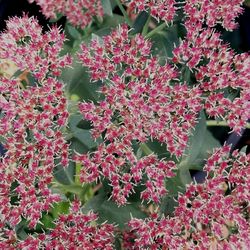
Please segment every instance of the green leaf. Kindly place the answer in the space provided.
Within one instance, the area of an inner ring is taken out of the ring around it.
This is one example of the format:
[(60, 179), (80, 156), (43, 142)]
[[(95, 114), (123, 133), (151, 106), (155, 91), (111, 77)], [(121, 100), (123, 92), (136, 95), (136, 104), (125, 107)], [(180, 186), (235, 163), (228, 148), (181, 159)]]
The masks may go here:
[(89, 130), (79, 129), (81, 128), (75, 128), (73, 132), (73, 136), (83, 144), (90, 149), (94, 148), (98, 145), (97, 144), (93, 139)]
[(60, 183), (64, 185), (69, 185), (73, 183), (74, 183), (75, 169), (75, 163), (70, 161), (68, 166), (66, 168), (59, 164), (57, 164), (55, 168), (53, 170), (53, 174), (56, 180)]
[[(147, 146), (156, 154), (157, 154), (160, 159), (165, 158), (170, 159), (171, 157), (170, 153), (167, 151), (166, 146), (166, 145), (161, 143), (156, 140), (152, 140), (147, 142)], [(142, 154), (145, 155), (145, 153)], [(172, 158), (171, 160), (173, 160)]]
[(106, 221), (109, 223), (114, 223), (118, 225), (120, 229), (123, 229), (126, 225), (126, 223), (131, 219), (131, 215), (134, 218), (146, 218), (146, 214), (140, 210), (140, 202), (136, 202), (123, 206), (118, 207), (116, 203), (110, 200), (109, 200), (103, 190), (103, 189), (99, 191), (98, 195), (95, 196), (85, 205), (84, 210), (85, 211), (93, 210), (94, 212), (98, 213), (99, 217), (99, 223), (102, 223)]
[(85, 184), (78, 183), (80, 184), (75, 183), (68, 185), (64, 185), (59, 183), (55, 183), (53, 187), (57, 192), (65, 195), (65, 197), (69, 195), (77, 196), (79, 200), (80, 200), (85, 203), (87, 201), (91, 198), (93, 197), (93, 190), (92, 185), (87, 183)]
[(206, 120), (205, 113), (203, 112), (201, 112), (198, 123), (196, 126), (192, 136), (190, 136), (187, 149), (185, 151), (184, 155), (186, 155), (182, 161), (182, 162), (185, 161), (187, 165), (188, 164), (193, 163), (196, 158), (197, 158), (204, 143), (206, 128)]
[(146, 23), (149, 16), (148, 13), (147, 13), (144, 11), (142, 12), (137, 16), (135, 22), (134, 20), (133, 29), (133, 34), (140, 33), (142, 32), (143, 28)]
[(105, 14), (111, 16), (113, 16), (113, 12), (112, 7), (110, 0), (101, 0), (102, 6)]
[(92, 40), (98, 41), (99, 44), (103, 46), (103, 40), (101, 36), (94, 33), (93, 33), (91, 37), (91, 41)]
[(72, 135), (72, 136), (89, 149), (93, 149), (94, 148), (98, 145), (97, 142), (94, 141), (91, 135), (90, 130), (86, 129), (82, 129), (77, 127), (77, 126), (82, 119), (82, 115), (76, 114), (72, 115), (71, 115), (69, 119), (69, 128)]
[(193, 162), (192, 164), (190, 161), (190, 169), (192, 169), (201, 170), (203, 165), (203, 164), (209, 155), (210, 154), (211, 154), (213, 149), (221, 146), (220, 142), (216, 139), (214, 137), (210, 131), (206, 130), (205, 133), (204, 138), (204, 142), (201, 147), (199, 152), (196, 158)]
[(101, 203), (100, 209), (98, 212), (99, 216), (99, 220), (103, 222), (108, 221), (109, 223), (113, 223), (117, 224), (120, 228), (124, 228), (126, 224), (132, 218), (130, 217), (137, 218), (146, 218), (146, 213), (145, 215), (142, 211), (141, 212), (139, 207), (140, 203), (129, 204), (125, 206), (119, 207), (114, 202), (105, 200), (102, 204)]
[(173, 56), (172, 52), (174, 48), (174, 44), (177, 45), (179, 44), (179, 40), (177, 32), (177, 29), (176, 25), (172, 25), (174, 26), (169, 27), (166, 29), (155, 34), (151, 39), (153, 44), (152, 49), (152, 53), (157, 56), (160, 60), (161, 62), (165, 63), (166, 59)]
[(220, 146), (220, 144), (207, 129), (206, 122), (206, 117), (204, 112), (201, 112), (198, 123), (196, 126), (192, 136), (190, 136), (187, 149), (185, 151), (184, 155), (185, 155), (182, 159), (182, 160), (178, 166), (179, 170), (180, 178), (183, 184), (187, 184), (191, 182), (192, 181), (191, 176), (189, 170), (191, 169), (198, 170), (202, 170), (205, 162), (205, 160), (210, 152), (211, 152), (213, 148)]
[(173, 213), (176, 206), (177, 208), (178, 203), (175, 198), (176, 197), (165, 196), (162, 201), (160, 205), (160, 212), (166, 216), (171, 216)]
[(239, 95), (240, 91), (240, 89), (239, 89), (228, 88), (224, 90), (224, 95), (226, 98), (231, 100), (232, 101)]
[(180, 167), (179, 173), (180, 179), (184, 185), (190, 184), (192, 182), (192, 178), (190, 173), (189, 171), (189, 167), (188, 165), (184, 165), (184, 167)]
[(246, 145), (240, 149), (240, 153), (241, 152), (246, 154), (248, 145)]
[(80, 114), (72, 114), (71, 116), (70, 114), (69, 121), (69, 128), (72, 130), (74, 130), (80, 122), (81, 120), (82, 122), (82, 115)]
[(65, 31), (67, 35), (67, 32), (73, 39), (77, 40), (81, 39), (82, 36), (80, 32), (74, 27), (69, 23), (67, 23), (65, 27)]
[(53, 207), (50, 212), (51, 212), (52, 215), (54, 219), (59, 218), (57, 217), (61, 214), (68, 214), (69, 212), (70, 203), (67, 201), (61, 201), (63, 202), (58, 202), (54, 204), (53, 203)]
[(212, 151), (215, 147), (220, 147), (221, 145), (218, 140), (214, 138), (211, 132), (207, 129), (206, 122), (206, 118), (204, 113), (202, 112), (200, 116), (200, 120), (196, 127), (194, 132), (192, 136), (190, 137), (189, 141), (188, 146), (184, 154), (185, 156), (182, 160), (181, 165), (189, 167), (187, 168), (189, 169), (202, 170), (205, 161), (208, 156)]
[(16, 234), (18, 238), (18, 239), (23, 240), (27, 238), (28, 236), (28, 235), (25, 230), (27, 226), (27, 221), (26, 223), (23, 219), (17, 226), (16, 224), (15, 230)]
[(119, 25), (123, 23), (124, 23), (124, 17), (120, 15), (114, 14), (112, 15), (114, 16), (104, 16), (104, 19), (102, 25), (97, 29), (92, 32), (100, 37), (105, 36), (111, 33), (111, 31)]
[(73, 93), (74, 94), (78, 95), (80, 98), (88, 101), (90, 100), (94, 101), (98, 100), (98, 95), (97, 91), (99, 87), (98, 83), (91, 83), (90, 80), (89, 75), (84, 67), (79, 63), (78, 62), (77, 56), (75, 55), (73, 59), (73, 63), (72, 68), (65, 68), (62, 72), (61, 78), (66, 85), (66, 91), (70, 97)]
[(92, 128), (91, 123), (89, 121), (85, 120), (81, 120), (77, 125), (77, 127), (83, 129), (87, 129), (88, 130)]
[[(188, 178), (192, 178), (190, 176), (190, 174), (188, 170), (186, 171), (188, 172), (182, 171), (182, 174), (180, 169), (178, 169), (175, 176), (171, 178), (167, 178), (165, 181), (165, 186), (168, 192), (167, 196), (172, 197), (177, 197), (178, 195), (178, 193), (183, 193), (185, 190), (185, 186), (188, 181), (190, 181), (190, 179), (186, 179)], [(185, 173), (187, 176), (185, 179)]]
[[(41, 223), (42, 225), (41, 227), (45, 229), (51, 229), (55, 227), (55, 224), (53, 223), (53, 219), (51, 215), (47, 214), (44, 214), (41, 219)], [(40, 226), (38, 226), (37, 228), (39, 231), (40, 227), (39, 229)]]
[[(54, 220), (58, 218), (59, 215), (64, 214), (68, 214), (69, 212), (70, 203), (67, 201), (61, 201), (63, 202), (58, 202), (53, 204), (53, 206), (50, 210), (49, 213), (43, 213), (41, 220), (42, 225), (41, 227), (45, 229), (51, 229), (55, 227), (55, 225)], [(40, 228), (40, 224), (37, 229), (39, 230)]]
[(73, 184), (69, 185), (57, 185), (57, 188), (61, 190), (64, 193), (72, 193), (77, 195), (80, 196), (83, 190), (83, 187), (81, 185), (77, 184)]
[(195, 128), (193, 132), (193, 134), (189, 139), (188, 146), (184, 154), (185, 155), (182, 160), (178, 166), (180, 179), (181, 181), (184, 185), (188, 184), (192, 182), (192, 179), (189, 171), (190, 167), (190, 165), (194, 163), (200, 152), (200, 150), (204, 142), (204, 137), (206, 129), (206, 120), (205, 113), (202, 111), (199, 118), (199, 121)]
[(114, 241), (115, 249), (118, 250), (122, 250), (122, 245), (118, 237), (115, 237), (115, 243)]
[(71, 137), (70, 144), (70, 150), (74, 152), (75, 151), (81, 154), (86, 153), (90, 150), (89, 149), (77, 139), (73, 137), (72, 139)]

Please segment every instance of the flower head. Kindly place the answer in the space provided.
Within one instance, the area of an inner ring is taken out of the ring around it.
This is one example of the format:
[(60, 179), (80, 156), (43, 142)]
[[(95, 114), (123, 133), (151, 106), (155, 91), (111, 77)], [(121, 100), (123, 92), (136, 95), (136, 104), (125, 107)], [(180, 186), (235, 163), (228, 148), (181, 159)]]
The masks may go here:
[(84, 28), (89, 25), (92, 21), (93, 17), (97, 16), (98, 17), (102, 17), (104, 13), (103, 14), (103, 10), (102, 5), (100, 0), (66, 0), (68, 1), (62, 0), (29, 0), (30, 4), (31, 3), (35, 1), (41, 8), (43, 14), (48, 18), (55, 18), (58, 13), (65, 15), (71, 24), (75, 26), (80, 26), (78, 27)]
[(249, 93), (250, 81), (249, 83), (250, 75), (249, 71), (250, 63), (250, 59), (248, 53), (237, 54), (221, 41), (219, 33), (212, 29), (206, 29), (201, 29), (199, 34), (190, 30), (188, 32), (186, 37), (173, 52), (174, 56), (173, 61), (187, 68), (194, 73), (196, 79), (195, 84), (200, 87), (202, 92), (204, 107), (209, 116), (226, 120), (231, 128), (239, 134), (250, 117), (249, 109), (250, 105), (250, 98)]
[(35, 18), (25, 15), (21, 18), (15, 17), (10, 18), (7, 22), (7, 30), (0, 35), (1, 42), (0, 49), (0, 58), (13, 61), (20, 70), (32, 72), (33, 76), (40, 80), (41, 80), (48, 76), (60, 76), (61, 69), (71, 64), (71, 58), (69, 55), (61, 56), (59, 54), (62, 48), (65, 38), (63, 33), (61, 33), (59, 28), (55, 27), (51, 28), (47, 33), (43, 34), (42, 29)]
[(105, 223), (101, 225), (96, 225), (97, 220), (98, 216), (92, 212), (85, 214), (81, 211), (81, 205), (78, 200), (74, 200), (71, 204), (69, 214), (65, 214), (61, 215), (54, 221), (55, 227), (49, 230), (45, 233), (41, 233), (34, 235), (29, 235), (26, 239), (22, 240), (16, 238), (15, 234), (12, 234), (12, 241), (0, 241), (0, 247), (3, 249), (83, 249), (90, 250), (95, 249), (102, 250), (100, 249), (113, 250), (114, 248), (114, 235), (113, 235), (115, 227), (111, 224)]
[(127, 26), (121, 26), (110, 35), (103, 38), (103, 44), (95, 40), (91, 43), (90, 48), (82, 44), (82, 52), (80, 55), (80, 60), (89, 70), (92, 80), (100, 80), (104, 83), (100, 91), (105, 96), (104, 100), (95, 105), (92, 103), (80, 103), (80, 110), (86, 119), (92, 121), (93, 125), (93, 137), (98, 138), (104, 130), (106, 131), (105, 138), (110, 141), (119, 138), (128, 141), (137, 140), (141, 142), (145, 142), (150, 139), (154, 138), (167, 145), (168, 150), (179, 157), (185, 149), (190, 131), (196, 123), (197, 113), (201, 110), (200, 99), (201, 91), (197, 88), (189, 89), (186, 84), (180, 84), (177, 78), (178, 74), (177, 69), (166, 62), (165, 65), (160, 65), (157, 58), (150, 56), (151, 44), (140, 35), (136, 35), (134, 39), (130, 39)]
[[(132, 184), (142, 180), (144, 171), (150, 180), (146, 183), (147, 191), (142, 193), (142, 198), (151, 199), (158, 202), (160, 197), (166, 192), (164, 185), (164, 178), (174, 175), (170, 170), (175, 168), (174, 162), (159, 161), (156, 156), (150, 155), (138, 160), (133, 149), (133, 143), (144, 143), (151, 139), (155, 139), (167, 145), (167, 149), (179, 158), (185, 149), (190, 131), (196, 123), (197, 114), (200, 110), (200, 92), (198, 88), (189, 89), (186, 84), (178, 84), (176, 69), (167, 63), (160, 65), (157, 59), (150, 56), (151, 44), (140, 35), (136, 35), (134, 39), (130, 39), (127, 26), (121, 26), (103, 39), (102, 43), (94, 39), (89, 47), (82, 45), (81, 61), (89, 70), (92, 80), (101, 80), (103, 84), (100, 90), (105, 98), (96, 104), (84, 102), (78, 106), (85, 119), (91, 121), (93, 125), (92, 134), (95, 139), (105, 132), (104, 141), (92, 156), (79, 156), (78, 159), (84, 166), (82, 174), (84, 181), (95, 181), (101, 174), (110, 180), (114, 188), (112, 195), (118, 203), (123, 204), (127, 196), (134, 189)], [(126, 181), (123, 180), (123, 174), (124, 170), (126, 174)], [(119, 183), (125, 183), (122, 191)]]
[(206, 23), (206, 26), (213, 27), (217, 24), (221, 24), (225, 28), (229, 30), (234, 30), (237, 25), (235, 19), (238, 15), (242, 13), (242, 9), (241, 5), (243, 4), (244, 0), (233, 0), (235, 1), (227, 0), (186, 0), (185, 2), (184, 11), (187, 17), (186, 27), (188, 28), (193, 25), (197, 26), (197, 23)]
[(234, 150), (230, 158), (230, 146), (225, 146), (221, 148), (214, 150), (212, 156), (208, 159), (204, 169), (207, 171), (207, 178), (205, 182), (201, 184), (193, 183), (188, 186), (185, 194), (179, 196), (178, 201), (178, 205), (175, 210), (175, 214), (173, 218), (166, 218), (153, 215), (152, 218), (144, 220), (138, 219), (132, 219), (129, 224), (133, 233), (136, 234), (135, 241), (135, 246), (142, 249), (149, 247), (152, 249), (157, 249), (166, 247), (172, 249), (207, 249), (212, 246), (217, 249), (231, 249), (231, 247), (238, 249), (244, 249), (248, 247), (250, 243), (249, 232), (249, 184), (250, 186), (249, 177), (250, 156)]
[[(7, 24), (7, 30), (1, 34), (0, 55), (9, 58), (15, 62), (20, 71), (26, 70), (32, 80), (27, 79), (23, 81), (14, 76), (10, 79), (4, 76), (0, 76), (0, 107), (1, 111), (0, 124), (0, 135), (6, 152), (0, 159), (0, 177), (1, 181), (0, 190), (0, 216), (1, 231), (7, 238), (12, 236), (12, 231), (23, 218), (28, 221), (29, 227), (34, 228), (38, 223), (43, 211), (48, 211), (53, 203), (60, 200), (60, 196), (53, 193), (49, 187), (53, 179), (53, 169), (59, 164), (66, 167), (68, 163), (68, 145), (61, 130), (66, 125), (68, 116), (67, 107), (67, 101), (64, 95), (64, 85), (55, 78), (60, 68), (67, 65), (66, 57), (58, 57), (63, 41), (58, 29), (54, 28), (48, 34), (43, 34), (35, 19), (25, 16), (21, 18), (12, 18)], [(9, 230), (5, 229), (8, 224)]]
[(150, 13), (150, 15), (151, 15), (159, 21), (162, 20), (166, 22), (170, 22), (174, 20), (175, 13), (177, 9), (175, 5), (176, 5), (176, 1), (174, 0), (147, 0), (123, 0), (122, 2), (128, 6), (128, 8), (136, 12), (146, 11)]

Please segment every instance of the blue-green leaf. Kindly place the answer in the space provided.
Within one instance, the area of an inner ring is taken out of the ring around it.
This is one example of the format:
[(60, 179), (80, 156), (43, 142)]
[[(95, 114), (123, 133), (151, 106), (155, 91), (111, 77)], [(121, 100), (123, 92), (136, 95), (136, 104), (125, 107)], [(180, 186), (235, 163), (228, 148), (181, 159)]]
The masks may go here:
[(105, 14), (111, 16), (113, 16), (112, 6), (110, 0), (101, 0), (102, 5), (104, 13)]
[(114, 223), (119, 226), (119, 228), (123, 229), (131, 218), (131, 217), (136, 218), (145, 218), (146, 214), (140, 210), (140, 202), (136, 202), (122, 206), (118, 207), (116, 203), (111, 200), (108, 200), (109, 197), (106, 196), (103, 190), (99, 190), (101, 191), (95, 196), (85, 205), (84, 210), (86, 212), (90, 210), (92, 210), (97, 213), (98, 213), (99, 217), (99, 223), (102, 223), (106, 221), (109, 223)]

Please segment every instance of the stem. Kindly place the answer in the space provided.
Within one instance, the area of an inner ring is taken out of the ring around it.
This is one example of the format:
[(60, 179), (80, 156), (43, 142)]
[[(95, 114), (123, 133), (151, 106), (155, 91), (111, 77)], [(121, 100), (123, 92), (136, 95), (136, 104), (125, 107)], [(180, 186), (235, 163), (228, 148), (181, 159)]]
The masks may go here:
[(74, 133), (69, 133), (65, 135), (65, 140), (67, 141), (73, 138), (74, 137)]
[(117, 4), (125, 19), (127, 23), (131, 28), (133, 24), (128, 15), (122, 4), (120, 0), (115, 0), (115, 1)]
[(153, 154), (153, 152), (145, 143), (142, 143), (140, 146), (141, 150), (146, 154), (144, 155), (148, 155)]
[(151, 18), (150, 13), (148, 13), (148, 17), (146, 22), (143, 28), (142, 33), (143, 37), (144, 35), (145, 37), (148, 32), (148, 29)]
[(77, 184), (81, 184), (80, 178), (80, 174), (81, 170), (82, 167), (80, 163), (76, 163), (75, 166), (75, 183)]
[(144, 37), (147, 39), (152, 37), (152, 36), (166, 27), (166, 23), (162, 23), (162, 24), (158, 26), (150, 32)]
[[(208, 120), (207, 122), (206, 120), (206, 125), (209, 126), (220, 126), (227, 127), (229, 126), (227, 122), (225, 121)], [(248, 129), (250, 129), (250, 123), (246, 123), (246, 124), (245, 128)]]
[(179, 173), (181, 181), (184, 184), (182, 185), (186, 185), (192, 182), (192, 178), (190, 173), (189, 170), (189, 165), (187, 160), (183, 160), (185, 161), (181, 161), (180, 164), (178, 164)]

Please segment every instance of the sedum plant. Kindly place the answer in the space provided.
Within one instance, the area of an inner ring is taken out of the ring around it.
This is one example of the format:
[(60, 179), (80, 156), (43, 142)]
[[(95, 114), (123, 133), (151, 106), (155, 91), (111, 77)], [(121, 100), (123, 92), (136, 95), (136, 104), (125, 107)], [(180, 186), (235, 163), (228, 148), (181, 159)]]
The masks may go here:
[[(167, 0), (112, 1), (108, 0), (78, 1), (35, 0), (44, 15), (54, 21), (64, 15), (67, 19), (64, 30), (54, 25), (45, 33), (36, 19), (25, 14), (21, 17), (12, 17), (7, 22), (7, 29), (0, 34), (0, 57), (7, 65), (14, 65), (14, 73), (6, 74), (5, 70), (0, 71), (0, 139), (5, 151), (0, 161), (0, 249), (186, 249), (248, 249), (250, 245), (249, 219), (250, 155), (243, 150), (235, 150), (228, 144), (221, 145), (210, 127), (217, 126), (228, 133), (242, 134), (245, 128), (249, 128), (250, 108), (250, 58), (248, 53), (236, 52), (222, 38), (222, 28), (230, 32), (237, 27), (236, 19), (242, 12), (242, 0), (228, 1), (212, 0), (208, 1), (194, 0), (179, 1)], [(190, 170), (195, 170), (204, 175), (203, 179), (192, 178)]]

